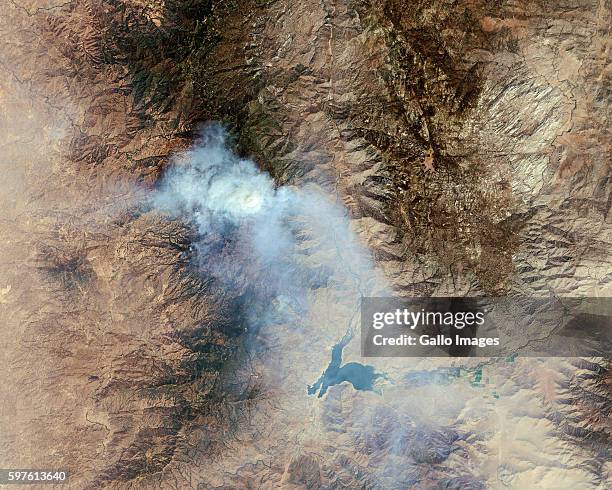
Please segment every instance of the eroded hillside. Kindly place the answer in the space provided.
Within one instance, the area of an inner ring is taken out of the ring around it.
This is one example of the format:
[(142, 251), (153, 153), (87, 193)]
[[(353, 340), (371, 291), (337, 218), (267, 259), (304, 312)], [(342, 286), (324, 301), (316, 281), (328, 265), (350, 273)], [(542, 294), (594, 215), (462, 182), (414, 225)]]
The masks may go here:
[[(253, 158), (279, 185), (321, 189), (349, 212), (351, 229), (372, 254), (387, 286), (401, 295), (547, 294), (608, 296), (610, 287), (609, 2), (463, 2), (337, 1), (220, 2), (201, 0), (10, 0), (0, 5), (0, 146), (3, 175), (0, 304), (3, 359), (8, 368), (2, 386), (2, 466), (69, 468), (72, 488), (481, 488), (554, 486), (605, 488), (610, 400), (607, 362), (569, 359), (491, 363), (474, 360), (457, 364), (470, 380), (447, 375), (450, 361), (377, 365), (395, 380), (382, 396), (337, 385), (320, 401), (306, 395), (306, 383), (312, 383), (328, 362), (328, 349), (343, 335), (353, 302), (373, 273), (348, 246), (329, 245), (312, 222), (302, 230), (296, 268), (308, 276), (310, 309), (289, 323), (254, 332), (244, 318), (263, 315), (263, 306), (280, 300), (235, 241), (208, 236), (213, 252), (203, 263), (194, 249), (203, 239), (193, 219), (162, 214), (148, 200), (177, 155), (191, 146), (202, 122), (222, 120), (233, 133), (236, 153)], [(238, 272), (231, 287), (210, 271), (218, 260), (236, 264)], [(472, 381), (484, 369), (489, 384)], [(344, 226), (339, 216), (326, 226)], [(345, 355), (358, 358), (354, 344)]]

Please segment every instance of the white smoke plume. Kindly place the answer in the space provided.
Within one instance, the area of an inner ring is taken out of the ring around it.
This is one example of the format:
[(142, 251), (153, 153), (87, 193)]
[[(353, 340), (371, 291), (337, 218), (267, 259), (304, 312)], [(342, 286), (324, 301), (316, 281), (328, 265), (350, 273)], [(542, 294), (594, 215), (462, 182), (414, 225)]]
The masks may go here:
[[(322, 282), (333, 281), (337, 286), (352, 290), (357, 297), (368, 294), (376, 275), (368, 252), (358, 241), (351, 229), (345, 210), (317, 188), (277, 187), (271, 177), (257, 168), (253, 161), (240, 158), (228, 148), (228, 134), (221, 125), (213, 124), (206, 127), (192, 148), (175, 158), (174, 164), (166, 174), (154, 199), (156, 207), (174, 215), (187, 217), (194, 221), (202, 238), (197, 245), (200, 257), (209, 272), (225, 281), (249, 270), (263, 271), (268, 281), (278, 295), (294, 296)], [(213, 254), (211, 237), (231, 239), (239, 251), (226, 260)]]

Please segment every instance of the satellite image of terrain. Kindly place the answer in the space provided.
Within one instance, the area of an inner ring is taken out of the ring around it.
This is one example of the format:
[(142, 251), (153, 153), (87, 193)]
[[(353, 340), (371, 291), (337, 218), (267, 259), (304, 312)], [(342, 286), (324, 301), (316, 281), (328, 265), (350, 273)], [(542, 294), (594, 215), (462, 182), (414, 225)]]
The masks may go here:
[[(587, 490), (612, 488), (612, 380), (609, 349), (590, 355), (483, 355), (364, 356), (362, 328), (364, 298), (611, 298), (612, 294), (611, 0), (0, 0), (0, 488), (141, 489)], [(520, 329), (506, 323), (502, 333), (511, 345), (571, 345), (532, 324)], [(610, 317), (602, 317), (597, 340), (611, 333)]]

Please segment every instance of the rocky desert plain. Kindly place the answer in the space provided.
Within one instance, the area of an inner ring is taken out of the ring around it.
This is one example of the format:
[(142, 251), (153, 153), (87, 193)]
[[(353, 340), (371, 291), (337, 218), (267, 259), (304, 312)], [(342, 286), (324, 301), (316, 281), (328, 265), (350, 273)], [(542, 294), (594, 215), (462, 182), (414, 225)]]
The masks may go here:
[[(610, 63), (611, 0), (328, 0), (0, 0), (0, 333), (2, 376), (0, 387), (0, 468), (61, 468), (69, 472), (69, 482), (56, 488), (93, 489), (601, 489), (610, 488), (611, 380), (608, 358), (361, 358), (357, 336), (344, 347), (343, 362), (365, 363), (381, 374), (375, 390), (359, 390), (344, 381), (318, 396), (308, 391), (328, 365), (332, 348), (348, 332), (355, 332), (361, 296), (611, 296)], [(202, 208), (230, 224), (205, 221)], [(261, 199), (267, 213), (249, 222)]]

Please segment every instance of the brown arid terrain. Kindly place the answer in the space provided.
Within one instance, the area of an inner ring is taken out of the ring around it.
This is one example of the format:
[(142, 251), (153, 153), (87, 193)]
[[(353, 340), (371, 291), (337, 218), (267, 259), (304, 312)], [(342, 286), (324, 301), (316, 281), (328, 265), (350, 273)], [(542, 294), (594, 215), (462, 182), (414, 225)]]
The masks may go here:
[[(353, 324), (360, 297), (391, 292), (401, 296), (527, 295), (611, 296), (610, 149), (610, 1), (402, 1), (28, 0), (1, 0), (0, 5), (0, 258), (0, 325), (3, 375), (0, 387), (0, 468), (66, 468), (71, 476), (64, 488), (331, 489), (602, 489), (610, 487), (610, 370), (606, 358), (416, 359), (380, 358), (367, 361), (387, 376), (379, 392), (354, 390), (347, 382), (330, 387), (324, 397), (308, 396), (307, 389), (327, 366), (331, 348)], [(300, 233), (288, 252), (263, 263), (249, 248), (254, 229), (206, 229), (186, 198), (181, 214), (169, 212), (155, 200), (172, 168), (190, 168), (180, 157), (193, 148), (210, 151), (197, 135), (208, 121), (221, 121), (231, 136), (223, 144), (257, 164), (261, 178), (306, 204), (288, 220)], [(353, 340), (344, 351), (345, 362), (360, 360), (359, 343)]]

